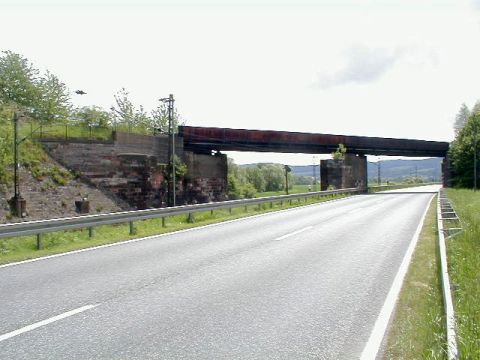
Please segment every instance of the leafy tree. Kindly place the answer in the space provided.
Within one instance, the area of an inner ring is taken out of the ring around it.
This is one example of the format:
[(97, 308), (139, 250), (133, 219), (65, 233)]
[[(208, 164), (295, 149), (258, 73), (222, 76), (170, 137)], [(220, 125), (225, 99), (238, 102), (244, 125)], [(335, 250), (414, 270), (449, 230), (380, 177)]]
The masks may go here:
[(74, 119), (84, 125), (89, 127), (92, 126), (105, 128), (109, 126), (112, 121), (111, 114), (100, 107), (96, 106), (89, 106), (91, 107), (86, 106), (76, 110), (74, 114)]
[(474, 152), (475, 146), (477, 151), (477, 161), (480, 162), (479, 154), (480, 142), (480, 112), (471, 114), (465, 125), (460, 131), (451, 146), (449, 155), (452, 161), (454, 176), (454, 182), (456, 186), (463, 187), (473, 187), (474, 161)]
[[(258, 166), (262, 173), (263, 178), (265, 181), (265, 191), (282, 191), (285, 187), (285, 179), (283, 166), (279, 164), (263, 164)], [(293, 177), (292, 182), (293, 184)]]
[(475, 114), (480, 113), (480, 100), (478, 100), (474, 105), (472, 109), (472, 112), (471, 113)]
[(313, 177), (311, 176), (296, 176), (295, 179), (295, 183), (301, 185), (310, 185), (312, 182)]
[(332, 155), (333, 160), (344, 160), (347, 149), (345, 145), (341, 144), (339, 144), (337, 149)]
[(264, 177), (263, 173), (259, 167), (258, 166), (254, 168), (250, 168), (246, 169), (246, 174), (247, 182), (253, 185), (258, 192), (262, 192), (266, 191), (266, 181)]
[(455, 118), (454, 129), (456, 137), (459, 133), (462, 130), (466, 123), (470, 115), (470, 111), (468, 107), (463, 103), (460, 108), (460, 109)]
[(132, 102), (129, 98), (129, 92), (124, 88), (123, 88), (114, 95), (116, 104), (111, 109), (113, 118), (116, 125), (118, 124), (127, 125), (129, 126), (129, 129), (131, 129), (135, 121), (135, 107)]
[(4, 105), (0, 107), (0, 175), (0, 183), (6, 184), (11, 180), (12, 174), (11, 168), (9, 167), (13, 165), (13, 128), (12, 123), (13, 113), (13, 109), (8, 106)]
[[(151, 115), (152, 127), (157, 131), (161, 133), (168, 134), (169, 130), (168, 125), (169, 125), (168, 112), (168, 106), (164, 102), (160, 101), (158, 105), (155, 109), (151, 111)], [(178, 125), (185, 123), (181, 119), (179, 114), (177, 108), (174, 108), (173, 113), (173, 123), (174, 133), (177, 133)]]
[(33, 113), (34, 117), (41, 121), (43, 123), (65, 121), (69, 119), (71, 112), (71, 107), (69, 91), (64, 83), (60, 81), (58, 77), (47, 71), (44, 77), (40, 78), (37, 85), (38, 96), (34, 103), (34, 109)]
[(38, 90), (36, 83), (39, 73), (27, 59), (18, 54), (8, 51), (3, 51), (0, 57), (0, 103), (7, 104), (13, 104), (19, 107), (28, 108), (33, 107), (35, 100), (38, 96)]

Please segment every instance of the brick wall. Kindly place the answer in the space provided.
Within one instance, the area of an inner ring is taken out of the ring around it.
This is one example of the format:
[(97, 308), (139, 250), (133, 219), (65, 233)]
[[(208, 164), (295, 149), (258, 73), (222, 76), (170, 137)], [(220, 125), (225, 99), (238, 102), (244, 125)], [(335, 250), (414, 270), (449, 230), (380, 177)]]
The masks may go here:
[(352, 188), (360, 187), (358, 188), (366, 189), (368, 184), (367, 181), (367, 163), (365, 155), (346, 154), (344, 160), (321, 160), (321, 190), (327, 190), (330, 186), (335, 189)]
[[(168, 136), (151, 136), (122, 133), (118, 132), (114, 136), (114, 141), (96, 142), (64, 141), (44, 140), (43, 145), (53, 158), (72, 170), (79, 172), (83, 178), (98, 187), (110, 192), (138, 209), (167, 206), (167, 184), (165, 178), (165, 173), (168, 156)], [(189, 203), (200, 203), (227, 200), (227, 159), (225, 155), (219, 154), (214, 156), (189, 152), (184, 152), (182, 138), (176, 137), (176, 155), (187, 164), (188, 172), (185, 179), (178, 179), (176, 187), (178, 205)]]

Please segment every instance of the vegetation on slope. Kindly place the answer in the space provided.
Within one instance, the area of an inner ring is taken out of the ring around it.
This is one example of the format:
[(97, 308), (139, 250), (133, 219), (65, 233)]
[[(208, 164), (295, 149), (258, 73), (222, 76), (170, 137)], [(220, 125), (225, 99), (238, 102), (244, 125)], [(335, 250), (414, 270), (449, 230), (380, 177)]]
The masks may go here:
[(448, 189), (447, 194), (462, 222), (464, 232), (447, 242), (447, 249), (450, 275), (453, 292), (454, 307), (457, 318), (457, 333), (461, 359), (480, 359), (480, 304), (478, 300), (480, 295), (480, 192), (463, 189)]
[(443, 313), (442, 291), (439, 265), (440, 261), (439, 256), (436, 217), (436, 202), (433, 201), (428, 211), (422, 231), (398, 300), (391, 328), (389, 332), (387, 345), (384, 355), (384, 359), (446, 359), (446, 336), (445, 319)]

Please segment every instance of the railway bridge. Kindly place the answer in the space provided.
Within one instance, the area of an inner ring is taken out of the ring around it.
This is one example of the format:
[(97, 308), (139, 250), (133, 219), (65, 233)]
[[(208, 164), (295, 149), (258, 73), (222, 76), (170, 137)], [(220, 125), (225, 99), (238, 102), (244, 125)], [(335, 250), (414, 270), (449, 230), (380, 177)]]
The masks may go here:
[[(238, 151), (292, 153), (321, 154), (328, 154), (334, 152), (340, 144), (346, 145), (347, 153), (343, 162), (328, 160), (322, 161), (321, 168), (322, 190), (331, 185), (337, 188), (362, 187), (367, 187), (367, 166), (366, 155), (402, 156), (413, 157), (441, 157), (446, 159), (449, 147), (449, 142), (441, 142), (420, 140), (339, 135), (278, 131), (254, 130), (223, 128), (179, 126), (179, 136), (183, 141), (184, 149), (191, 152), (208, 154), (214, 151)], [(449, 177), (447, 163), (445, 159), (442, 171), (444, 184), (447, 185)]]

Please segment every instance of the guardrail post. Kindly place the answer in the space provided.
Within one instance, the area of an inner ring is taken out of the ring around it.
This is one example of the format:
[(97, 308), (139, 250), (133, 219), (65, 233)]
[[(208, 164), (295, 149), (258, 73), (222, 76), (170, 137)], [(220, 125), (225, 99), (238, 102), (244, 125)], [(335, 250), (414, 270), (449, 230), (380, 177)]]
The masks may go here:
[(133, 221), (130, 221), (129, 224), (129, 234), (131, 235), (135, 235), (137, 232)]
[(89, 227), (88, 230), (89, 238), (93, 238), (95, 234), (95, 231), (93, 227)]
[(42, 250), (43, 248), (43, 234), (38, 234), (36, 235), (37, 241), (37, 250)]

